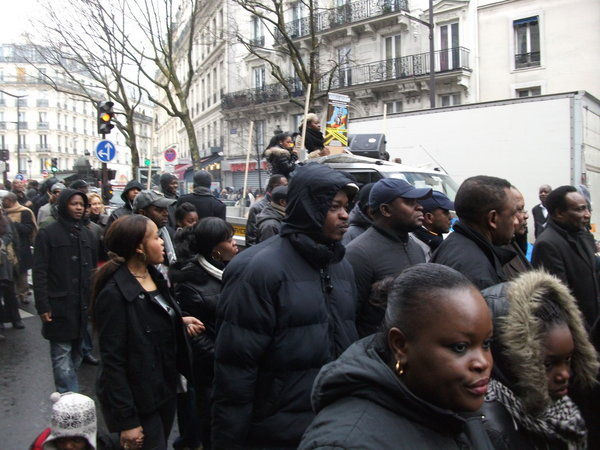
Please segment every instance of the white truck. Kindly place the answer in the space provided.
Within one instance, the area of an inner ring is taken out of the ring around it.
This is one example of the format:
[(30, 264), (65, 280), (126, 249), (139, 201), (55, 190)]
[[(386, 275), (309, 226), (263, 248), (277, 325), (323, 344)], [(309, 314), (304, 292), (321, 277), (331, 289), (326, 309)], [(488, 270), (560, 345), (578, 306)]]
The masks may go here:
[[(469, 176), (484, 174), (506, 178), (522, 192), (529, 210), (538, 203), (537, 192), (540, 184), (549, 184), (553, 187), (566, 184), (588, 186), (593, 206), (592, 223), (597, 225), (600, 220), (600, 101), (584, 91), (470, 104), (429, 110), (391, 114), (386, 117), (352, 118), (349, 124), (349, 134), (384, 132), (387, 139), (387, 150), (391, 160), (401, 158), (401, 163), (416, 167), (438, 168), (451, 175), (459, 183)], [(600, 238), (599, 228), (593, 227), (596, 238)], [(534, 228), (530, 218), (530, 229)]]

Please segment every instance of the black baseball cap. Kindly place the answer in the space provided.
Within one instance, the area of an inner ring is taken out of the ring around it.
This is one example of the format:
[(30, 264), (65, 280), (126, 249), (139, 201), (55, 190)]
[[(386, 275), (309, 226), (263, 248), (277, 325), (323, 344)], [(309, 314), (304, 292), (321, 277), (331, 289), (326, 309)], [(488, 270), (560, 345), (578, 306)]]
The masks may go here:
[(369, 197), (369, 206), (372, 208), (378, 208), (381, 204), (388, 203), (399, 197), (407, 199), (423, 199), (431, 196), (432, 190), (431, 188), (416, 188), (406, 181), (404, 180), (392, 178), (385, 178), (376, 182), (372, 188)]

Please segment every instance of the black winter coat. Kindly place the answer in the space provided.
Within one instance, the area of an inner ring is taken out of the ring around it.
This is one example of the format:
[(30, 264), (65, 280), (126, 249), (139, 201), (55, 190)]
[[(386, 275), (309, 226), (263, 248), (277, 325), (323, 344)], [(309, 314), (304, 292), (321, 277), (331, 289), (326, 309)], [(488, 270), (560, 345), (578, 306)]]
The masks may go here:
[(482, 235), (466, 224), (458, 222), (453, 225), (454, 231), (443, 241), (434, 253), (430, 262), (446, 265), (456, 270), (464, 275), (480, 289), (484, 289), (488, 287), (509, 280), (501, 267), (515, 257), (515, 253), (510, 250), (493, 245), (485, 239)]
[(546, 228), (536, 241), (533, 249), (532, 260), (534, 267), (542, 267), (562, 280), (571, 290), (578, 303), (579, 307), (585, 318), (588, 330), (597, 322), (600, 311), (600, 300), (599, 277), (596, 265), (595, 250), (592, 246), (592, 242), (586, 236), (590, 233), (586, 230), (570, 232), (549, 218)]
[(305, 433), (299, 448), (300, 450), (319, 449), (394, 450), (433, 449), (464, 449), (491, 450), (492, 446), (485, 432), (480, 415), (469, 418), (461, 416), (454, 412), (434, 406), (411, 393), (385, 362), (382, 350), (378, 347), (379, 335), (373, 335), (356, 342), (337, 360), (323, 367), (316, 378), (312, 394), (312, 402), (317, 415)]
[(274, 235), (279, 234), (283, 218), (285, 214), (285, 209), (281, 210), (269, 203), (257, 217), (256, 219), (257, 233), (257, 243), (264, 241)]
[(268, 194), (250, 206), (250, 207), (246, 224), (245, 237), (245, 246), (249, 247), (257, 243), (257, 229), (256, 222), (258, 214), (270, 203), (270, 200)]
[(162, 296), (175, 311), (176, 316), (173, 320), (162, 306), (147, 293), (123, 264), (109, 279), (95, 301), (93, 312), (97, 331), (101, 361), (100, 371), (97, 382), (97, 394), (107, 426), (112, 433), (137, 427), (140, 423), (139, 416), (153, 413), (163, 404), (176, 396), (180, 373), (191, 381), (191, 358), (179, 307), (172, 299), (166, 281), (154, 267), (149, 266), (148, 269)]
[(549, 212), (545, 217), (540, 203), (532, 208), (532, 213), (534, 221), (534, 235), (536, 239), (538, 238), (545, 229), (549, 218)]
[(405, 269), (419, 263), (425, 263), (425, 254), (418, 244), (408, 237), (408, 233), (403, 237), (392, 234), (374, 224), (366, 231), (355, 239), (347, 246), (346, 257), (351, 264), (354, 271), (358, 295), (358, 301), (356, 317), (358, 334), (362, 337), (378, 332), (385, 313), (385, 305), (375, 305), (369, 302), (372, 284), (389, 276), (397, 275)]
[(188, 202), (195, 206), (199, 220), (206, 217), (218, 217), (226, 221), (226, 208), (225, 204), (215, 197), (212, 193), (209, 188), (203, 187), (196, 187), (193, 193), (180, 196), (177, 201), (177, 207), (183, 203)]
[(220, 299), (221, 281), (211, 275), (199, 264), (197, 259), (186, 264), (182, 269), (171, 274), (171, 278), (175, 286), (175, 296), (182, 310), (200, 320), (205, 326), (205, 331), (199, 335), (191, 338), (195, 378), (198, 383), (202, 385), (212, 384), (214, 363), (214, 345), (216, 334), (216, 310)]
[(279, 235), (243, 251), (230, 262), (224, 272), (221, 300), (218, 306), (218, 332), (215, 347), (215, 372), (212, 417), (214, 449), (262, 448), (295, 448), (313, 416), (310, 404), (310, 392), (314, 378), (322, 365), (337, 358), (357, 337), (354, 321), (355, 307), (355, 291), (354, 278), (350, 264), (343, 259), (344, 249), (340, 244), (319, 244), (308, 235), (319, 234), (326, 214), (336, 193), (351, 181), (344, 175), (325, 166), (311, 164), (298, 168), (288, 191), (288, 212)]
[(124, 216), (133, 214), (132, 205), (128, 198), (128, 194), (130, 190), (135, 189), (143, 190), (144, 188), (142, 184), (136, 180), (130, 180), (126, 185), (121, 195), (121, 199), (125, 202), (123, 206), (118, 208), (112, 212), (108, 219), (106, 226), (107, 228), (116, 220)]
[(35, 302), (38, 314), (52, 312), (52, 321), (42, 323), (42, 334), (46, 339), (56, 341), (68, 341), (80, 338), (87, 322), (88, 306), (93, 271), (96, 267), (98, 243), (92, 233), (85, 226), (82, 221), (74, 221), (68, 217), (67, 202), (73, 195), (83, 195), (78, 191), (67, 189), (60, 194), (58, 206), (58, 220), (41, 229), (37, 235), (34, 248), (33, 283)]

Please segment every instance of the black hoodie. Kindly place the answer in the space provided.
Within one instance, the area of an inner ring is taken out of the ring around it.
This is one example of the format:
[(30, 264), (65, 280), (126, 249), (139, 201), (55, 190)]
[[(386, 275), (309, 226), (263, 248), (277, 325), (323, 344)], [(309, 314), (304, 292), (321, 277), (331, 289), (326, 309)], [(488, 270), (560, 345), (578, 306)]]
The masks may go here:
[(217, 307), (217, 336), (215, 344), (214, 403), (212, 412), (213, 434), (213, 449), (257, 448), (295, 448), (313, 416), (310, 404), (310, 392), (313, 381), (320, 367), (338, 357), (357, 337), (354, 321), (355, 309), (355, 285), (351, 266), (343, 259), (344, 249), (339, 243), (325, 245), (317, 242), (310, 236), (319, 237), (327, 212), (336, 193), (352, 181), (344, 175), (322, 165), (311, 164), (297, 168), (289, 186), (287, 215), (279, 235), (251, 247), (234, 258), (224, 271), (221, 299)]
[(121, 199), (124, 201), (124, 205), (118, 208), (112, 212), (108, 220), (106, 227), (108, 228), (113, 222), (119, 218), (124, 216), (133, 214), (132, 209), (132, 204), (128, 198), (128, 194), (131, 189), (139, 189), (140, 191), (144, 189), (143, 185), (139, 181), (135, 180), (130, 180), (126, 185), (121, 195)]
[(383, 351), (378, 346), (381, 335), (372, 335), (355, 343), (337, 360), (324, 366), (315, 380), (312, 395), (312, 402), (317, 415), (304, 435), (299, 449), (359, 449), (364, 450), (407, 449), (464, 449), (491, 450), (492, 446), (485, 432), (479, 415), (467, 418), (454, 412), (437, 407), (415, 396), (408, 389), (385, 363), (382, 355)]

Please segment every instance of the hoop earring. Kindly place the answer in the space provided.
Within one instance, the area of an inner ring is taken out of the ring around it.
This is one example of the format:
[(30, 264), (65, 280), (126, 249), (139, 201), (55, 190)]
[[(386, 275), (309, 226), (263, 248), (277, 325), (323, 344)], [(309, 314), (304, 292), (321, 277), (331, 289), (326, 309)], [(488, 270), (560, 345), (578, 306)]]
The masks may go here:
[(395, 370), (398, 376), (400, 376), (404, 374), (404, 368), (402, 368), (399, 361), (397, 361), (395, 366)]

